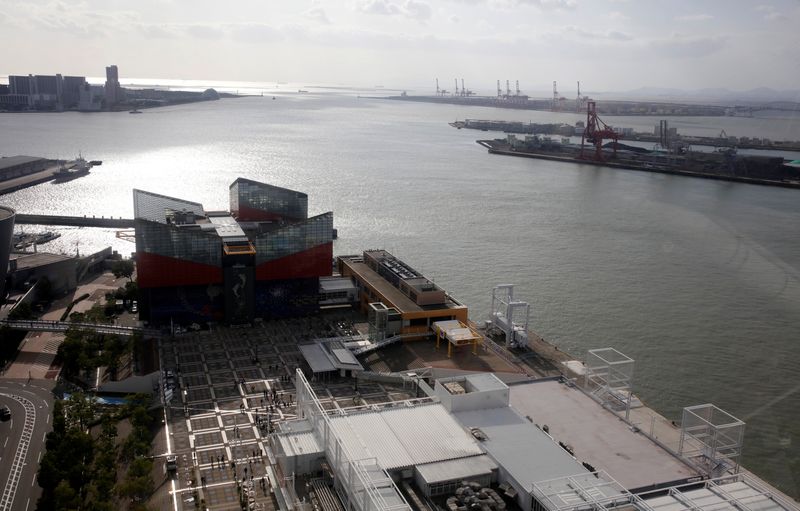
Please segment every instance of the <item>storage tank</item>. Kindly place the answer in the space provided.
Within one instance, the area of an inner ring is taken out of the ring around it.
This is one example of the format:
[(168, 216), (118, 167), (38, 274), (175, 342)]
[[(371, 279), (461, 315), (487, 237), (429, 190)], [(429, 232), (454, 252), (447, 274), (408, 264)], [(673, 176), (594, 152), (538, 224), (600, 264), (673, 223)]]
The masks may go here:
[(0, 297), (5, 297), (5, 285), (8, 267), (9, 258), (12, 245), (12, 237), (14, 228), (15, 212), (13, 209), (4, 206), (0, 206)]

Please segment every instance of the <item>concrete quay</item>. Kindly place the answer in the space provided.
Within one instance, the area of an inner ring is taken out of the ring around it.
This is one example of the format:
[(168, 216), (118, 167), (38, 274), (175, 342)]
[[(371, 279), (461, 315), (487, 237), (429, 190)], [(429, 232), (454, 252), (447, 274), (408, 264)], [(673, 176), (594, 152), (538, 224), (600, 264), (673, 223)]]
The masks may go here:
[(55, 173), (59, 171), (60, 165), (55, 162), (43, 170), (15, 178), (9, 179), (4, 181), (0, 181), (0, 195), (6, 194), (49, 181), (55, 178)]

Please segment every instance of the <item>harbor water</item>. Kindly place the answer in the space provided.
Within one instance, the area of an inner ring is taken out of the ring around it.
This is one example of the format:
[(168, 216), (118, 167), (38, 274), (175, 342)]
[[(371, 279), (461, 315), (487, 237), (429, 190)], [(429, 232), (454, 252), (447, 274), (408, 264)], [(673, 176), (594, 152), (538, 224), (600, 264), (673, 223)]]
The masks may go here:
[[(48, 183), (3, 196), (1, 202), (23, 213), (133, 217), (132, 189), (136, 188), (201, 202), (208, 209), (227, 209), (228, 185), (239, 176), (307, 192), (311, 214), (332, 210), (339, 237), (333, 248), (338, 255), (370, 248), (387, 248), (468, 305), (473, 320), (487, 319), (494, 284), (515, 283), (516, 298), (532, 303), (532, 329), (562, 349), (582, 359), (588, 349), (612, 346), (636, 360), (634, 388), (643, 401), (670, 419), (680, 420), (681, 407), (712, 402), (747, 423), (743, 464), (796, 498), (800, 490), (800, 191), (555, 162), (489, 155), (475, 140), (502, 135), (450, 128), (446, 123), (465, 118), (574, 123), (580, 115), (440, 105), (360, 98), (350, 91), (315, 90), (307, 94), (280, 93), (186, 105), (129, 113), (0, 114), (0, 154), (71, 158), (78, 154), (105, 162), (88, 176), (61, 184)], [(712, 137), (724, 129), (728, 135), (800, 140), (800, 117), (669, 119), (681, 132)], [(115, 230), (58, 228), (62, 236), (38, 249), (84, 253), (110, 246), (127, 255), (135, 245), (115, 237)], [(605, 118), (615, 126), (652, 129), (658, 118)]]

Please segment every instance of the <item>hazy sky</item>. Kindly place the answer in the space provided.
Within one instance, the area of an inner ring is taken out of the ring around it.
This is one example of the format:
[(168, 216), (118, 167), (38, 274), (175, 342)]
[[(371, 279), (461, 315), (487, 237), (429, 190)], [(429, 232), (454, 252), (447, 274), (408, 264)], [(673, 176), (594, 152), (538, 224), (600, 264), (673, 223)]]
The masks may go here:
[(464, 78), (471, 89), (493, 91), (497, 79), (520, 80), (522, 91), (545, 90), (553, 80), (559, 80), (561, 93), (572, 96), (578, 79), (586, 91), (623, 91), (645, 86), (686, 88), (722, 87), (746, 89), (764, 86), (782, 89), (800, 88), (800, 1), (600, 0), (228, 0), (54, 0), (0, 0), (0, 74), (55, 73), (103, 76), (105, 64), (118, 64), (121, 78), (161, 78), (218, 80), (315, 82), (394, 87), (432, 87), (435, 78), (451, 89), (454, 77)]

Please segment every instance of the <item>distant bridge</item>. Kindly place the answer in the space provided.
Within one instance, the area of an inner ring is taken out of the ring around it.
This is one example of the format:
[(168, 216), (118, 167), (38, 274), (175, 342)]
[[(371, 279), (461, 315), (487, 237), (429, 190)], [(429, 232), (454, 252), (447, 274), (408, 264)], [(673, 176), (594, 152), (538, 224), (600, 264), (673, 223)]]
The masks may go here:
[(24, 214), (17, 213), (15, 216), (15, 224), (22, 224), (49, 225), (67, 226), (117, 228), (119, 229), (134, 228), (134, 219), (95, 217), (96, 216), (89, 217), (85, 216), (81, 217), (74, 216), (52, 215)]
[(130, 336), (139, 333), (146, 337), (160, 337), (164, 335), (161, 331), (153, 329), (94, 323), (85, 323), (39, 320), (6, 320), (0, 320), (0, 326), (4, 326), (17, 330), (34, 331), (65, 332), (70, 328), (90, 330), (102, 334), (111, 334), (125, 336)]

